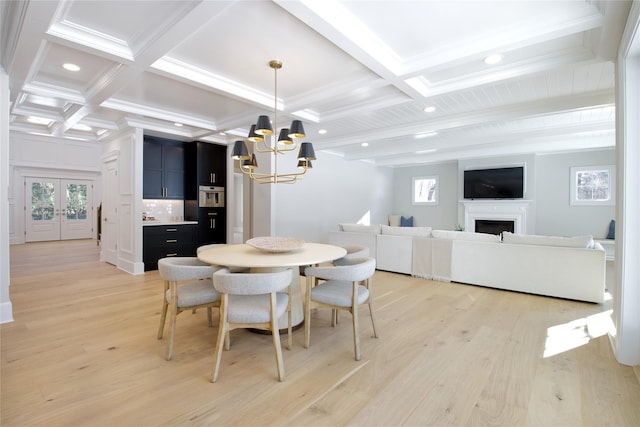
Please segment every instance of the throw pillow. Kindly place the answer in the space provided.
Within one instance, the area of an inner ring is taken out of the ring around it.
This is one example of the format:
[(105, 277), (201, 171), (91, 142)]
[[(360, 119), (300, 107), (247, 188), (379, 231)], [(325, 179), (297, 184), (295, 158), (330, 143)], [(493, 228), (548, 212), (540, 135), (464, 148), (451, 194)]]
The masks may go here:
[(394, 226), (399, 227), (401, 224), (401, 215), (389, 215), (388, 219), (389, 225), (390, 226)]
[(401, 216), (401, 221), (400, 226), (403, 227), (413, 227), (413, 216), (409, 217), (407, 217)]
[(615, 239), (615, 220), (611, 220), (609, 225), (609, 229), (607, 237), (607, 239)]
[(380, 225), (373, 225), (351, 224), (339, 224), (342, 231), (347, 232), (353, 232), (373, 234), (380, 234)]

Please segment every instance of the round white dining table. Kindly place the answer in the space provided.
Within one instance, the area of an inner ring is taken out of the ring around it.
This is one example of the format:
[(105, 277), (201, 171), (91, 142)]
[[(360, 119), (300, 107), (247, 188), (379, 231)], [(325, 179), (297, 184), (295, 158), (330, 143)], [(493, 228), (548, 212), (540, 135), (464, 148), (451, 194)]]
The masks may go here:
[[(201, 261), (217, 266), (249, 268), (253, 271), (273, 271), (278, 269), (312, 265), (333, 261), (346, 255), (346, 249), (339, 246), (316, 243), (304, 243), (301, 248), (286, 252), (269, 252), (257, 249), (247, 244), (233, 244), (216, 246), (199, 252), (197, 256)], [(300, 279), (299, 268), (293, 268), (291, 292), (292, 326), (300, 325), (304, 319), (303, 302)], [(287, 328), (287, 319), (284, 315), (279, 321), (279, 329)]]

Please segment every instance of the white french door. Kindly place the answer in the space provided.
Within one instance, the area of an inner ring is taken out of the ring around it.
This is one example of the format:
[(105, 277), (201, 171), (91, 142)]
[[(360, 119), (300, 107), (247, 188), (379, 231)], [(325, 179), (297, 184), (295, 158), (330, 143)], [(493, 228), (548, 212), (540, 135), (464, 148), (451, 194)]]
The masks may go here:
[(25, 181), (25, 210), (26, 214), (25, 223), (25, 238), (26, 242), (91, 238), (93, 234), (93, 219), (91, 202), (92, 198), (92, 181), (34, 177), (27, 177)]

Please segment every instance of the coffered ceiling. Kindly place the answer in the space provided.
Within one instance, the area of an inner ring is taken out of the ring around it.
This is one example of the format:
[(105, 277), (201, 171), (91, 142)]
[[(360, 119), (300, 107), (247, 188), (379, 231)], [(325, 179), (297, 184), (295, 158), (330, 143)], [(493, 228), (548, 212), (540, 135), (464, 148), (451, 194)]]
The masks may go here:
[[(199, 140), (229, 144), (245, 137), (259, 114), (267, 114), (274, 120), (274, 72), (267, 63), (274, 58), (284, 62), (277, 79), (278, 110), (276, 127), (286, 127), (294, 117), (304, 122), (307, 138), (318, 151), (329, 151), (353, 160), (369, 160), (379, 165), (398, 166), (519, 153), (564, 151), (614, 146), (614, 59), (631, 2), (590, 0), (548, 1), (428, 1), (341, 1), (337, 0), (275, 1), (6, 1), (2, 1), (2, 66), (10, 76), (10, 131), (78, 139), (100, 144), (129, 127), (142, 127), (147, 133), (185, 140)], [(494, 53), (503, 56), (501, 61), (490, 66), (483, 60)], [(79, 71), (66, 71), (63, 64), (77, 64)]]

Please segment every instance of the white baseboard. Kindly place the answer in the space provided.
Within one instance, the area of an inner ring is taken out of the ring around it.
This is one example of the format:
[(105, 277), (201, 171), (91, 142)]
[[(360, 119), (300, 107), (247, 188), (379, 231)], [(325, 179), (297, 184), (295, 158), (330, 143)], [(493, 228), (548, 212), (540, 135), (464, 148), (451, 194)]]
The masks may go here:
[(0, 324), (5, 323), (13, 322), (14, 320), (12, 310), (12, 303), (10, 302), (2, 302), (4, 303), (0, 303)]

